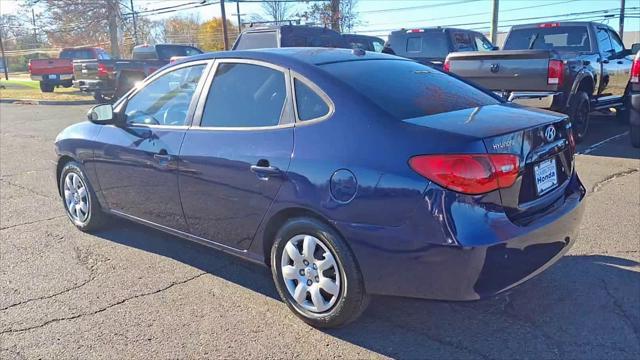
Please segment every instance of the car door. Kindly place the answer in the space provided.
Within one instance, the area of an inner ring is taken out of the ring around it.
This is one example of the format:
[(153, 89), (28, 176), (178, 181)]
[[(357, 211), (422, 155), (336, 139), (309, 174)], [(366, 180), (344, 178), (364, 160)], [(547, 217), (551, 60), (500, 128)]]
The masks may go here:
[(181, 162), (179, 179), (180, 195), (184, 212), (192, 235), (237, 249), (248, 248), (258, 227), (286, 177), (293, 150), (293, 121), (289, 75), (287, 70), (267, 63), (253, 61), (224, 59), (216, 61), (215, 69), (207, 83), (208, 92), (203, 92), (194, 119), (194, 126), (187, 131), (180, 153)]
[(597, 38), (600, 55), (600, 64), (602, 68), (602, 78), (600, 82), (599, 95), (605, 97), (610, 97), (614, 96), (615, 84), (615, 76), (617, 65), (615, 62), (615, 54), (612, 46), (608, 29), (604, 27), (597, 27)]
[(211, 62), (187, 63), (170, 69), (151, 78), (147, 84), (116, 107), (116, 112), (126, 115), (126, 124), (121, 126), (105, 126), (97, 137), (101, 147), (95, 151), (96, 168), (101, 190), (105, 200), (112, 211), (174, 229), (183, 231), (187, 230), (180, 202), (177, 183), (178, 155), (186, 130), (190, 124), (195, 105), (193, 99), (198, 90), (207, 68)]
[(624, 95), (630, 75), (630, 71), (632, 63), (631, 57), (626, 52), (624, 46), (617, 33), (609, 29), (608, 31), (613, 51), (610, 59), (610, 63), (612, 70), (610, 83), (611, 87), (611, 93), (615, 96), (621, 97)]

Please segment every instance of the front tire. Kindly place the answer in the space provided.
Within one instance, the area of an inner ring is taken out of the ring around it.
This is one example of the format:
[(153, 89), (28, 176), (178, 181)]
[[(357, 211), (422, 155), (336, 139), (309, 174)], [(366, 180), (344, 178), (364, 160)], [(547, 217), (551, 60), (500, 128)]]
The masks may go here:
[(579, 143), (583, 141), (587, 133), (590, 117), (590, 100), (588, 94), (583, 91), (579, 91), (571, 98), (568, 115), (569, 115), (574, 133), (576, 136), (576, 142)]
[(71, 161), (65, 165), (61, 172), (59, 183), (59, 190), (67, 216), (74, 225), (80, 230), (84, 232), (94, 231), (102, 227), (106, 222), (107, 216), (100, 208), (97, 198), (82, 169), (78, 163)]
[(365, 290), (362, 276), (353, 254), (339, 234), (329, 226), (313, 218), (294, 218), (285, 223), (277, 234), (271, 252), (272, 275), (277, 289), (282, 299), (297, 316), (310, 325), (320, 328), (330, 328), (343, 326), (355, 320), (367, 307), (369, 298)]

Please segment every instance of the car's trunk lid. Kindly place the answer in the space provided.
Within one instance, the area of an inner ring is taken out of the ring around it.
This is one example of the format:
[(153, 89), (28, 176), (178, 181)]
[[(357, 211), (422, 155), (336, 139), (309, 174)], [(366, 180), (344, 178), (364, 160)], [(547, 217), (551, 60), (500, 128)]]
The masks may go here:
[(406, 120), (404, 121), (412, 124), (426, 126), (440, 130), (480, 139), (489, 153), (518, 155), (520, 168), (516, 182), (510, 187), (499, 190), (502, 206), (513, 221), (517, 223), (525, 223), (534, 219), (555, 203), (561, 198), (561, 190), (573, 172), (573, 152), (569, 139), (570, 123), (565, 115), (543, 110), (525, 108), (514, 104), (502, 104), (462, 110)]

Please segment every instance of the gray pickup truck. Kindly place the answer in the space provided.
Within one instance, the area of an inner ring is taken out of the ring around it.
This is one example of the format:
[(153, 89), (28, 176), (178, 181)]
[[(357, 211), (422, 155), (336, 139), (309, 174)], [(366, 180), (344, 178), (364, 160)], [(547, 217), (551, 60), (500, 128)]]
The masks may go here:
[(570, 116), (576, 140), (581, 141), (587, 133), (590, 112), (615, 108), (621, 120), (628, 119), (629, 97), (628, 81), (632, 63), (632, 51), (626, 49), (617, 33), (609, 25), (593, 22), (555, 22), (514, 26), (506, 37), (503, 50), (488, 52), (459, 52), (449, 54), (445, 62), (445, 69), (498, 94), (506, 99), (523, 105), (548, 109), (564, 113)]

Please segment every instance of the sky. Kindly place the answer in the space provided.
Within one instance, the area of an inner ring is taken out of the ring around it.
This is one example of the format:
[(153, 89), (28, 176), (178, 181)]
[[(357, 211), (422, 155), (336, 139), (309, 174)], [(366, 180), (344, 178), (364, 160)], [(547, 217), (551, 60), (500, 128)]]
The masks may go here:
[[(459, 27), (487, 31), (490, 25), (492, 0), (358, 0), (358, 10), (360, 14), (361, 24), (354, 29), (356, 33), (380, 36), (384, 36), (394, 29), (415, 27), (455, 25)], [(549, 21), (559, 17), (566, 18), (577, 12), (619, 9), (621, 0), (499, 0), (499, 30), (508, 31), (510, 25), (520, 23)], [(159, 19), (180, 14), (182, 15), (197, 14), (203, 21), (220, 15), (220, 5), (212, 5), (195, 9), (154, 16), (150, 19)], [(625, 30), (632, 31), (640, 30), (640, 0), (626, 0), (627, 14), (635, 13), (634, 17), (627, 18), (625, 22)], [(136, 9), (150, 9), (193, 2), (195, 0), (134, 0)], [(246, 14), (245, 20), (252, 14), (261, 14), (260, 4), (240, 2), (240, 14)], [(18, 0), (0, 0), (0, 13), (14, 13), (17, 8)], [(226, 14), (235, 24), (236, 3), (232, 0), (226, 0)], [(619, 21), (616, 17), (605, 22), (617, 29)], [(305, 4), (294, 6), (294, 12), (304, 10)], [(586, 20), (593, 19), (585, 17), (591, 15), (580, 15)], [(529, 20), (519, 20), (527, 18), (538, 18)], [(617, 14), (620, 10), (610, 12)]]

